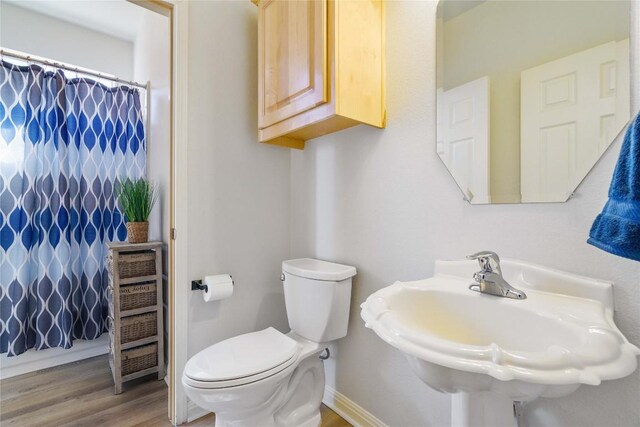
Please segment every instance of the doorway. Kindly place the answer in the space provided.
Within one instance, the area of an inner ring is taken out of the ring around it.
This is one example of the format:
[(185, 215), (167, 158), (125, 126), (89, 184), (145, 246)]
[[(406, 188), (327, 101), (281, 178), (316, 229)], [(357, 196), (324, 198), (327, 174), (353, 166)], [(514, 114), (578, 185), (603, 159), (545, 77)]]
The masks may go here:
[[(175, 296), (173, 284), (180, 269), (175, 267), (178, 260), (175, 239), (181, 216), (176, 208), (180, 197), (175, 197), (178, 182), (175, 178), (177, 161), (187, 160), (175, 154), (176, 141), (183, 141), (185, 134), (185, 108), (176, 108), (175, 102), (186, 97), (186, 80), (183, 68), (178, 64), (177, 57), (186, 54), (185, 24), (178, 24), (186, 21), (186, 6), (154, 0), (130, 2), (118, 2), (139, 10), (144, 16), (144, 25), (157, 28), (153, 36), (147, 36), (142, 47), (133, 56), (146, 57), (147, 67), (135, 67), (126, 77), (111, 80), (151, 81), (144, 97), (143, 102), (151, 107), (145, 118), (149, 148), (147, 155), (149, 178), (159, 183), (161, 193), (155, 217), (150, 219), (150, 238), (162, 241), (165, 247), (164, 259), (165, 323), (169, 374), (166, 379), (168, 386), (168, 411), (165, 411), (172, 423), (182, 423), (187, 417), (179, 415), (186, 410), (186, 404), (181, 405), (175, 396), (181, 389), (177, 387), (173, 368), (175, 361)], [(69, 377), (61, 367), (66, 364), (76, 374), (92, 356), (100, 356), (105, 347), (104, 342), (99, 346), (89, 340), (85, 347), (83, 342), (78, 341), (71, 347), (78, 351), (71, 352), (63, 349), (54, 349), (38, 352), (39, 359), (31, 362), (31, 369), (37, 369), (49, 365), (58, 365), (51, 374), (62, 378)], [(40, 23), (47, 21), (53, 26), (49, 27), (41, 25), (25, 26), (42, 30), (50, 30), (47, 37), (43, 36), (36, 41), (42, 45), (49, 39), (51, 45), (62, 45), (60, 37), (69, 31), (55, 32), (54, 29), (74, 26), (73, 19), (80, 20), (76, 6), (68, 5), (71, 9), (56, 12), (46, 9), (47, 5), (29, 1), (31, 11), (19, 2), (3, 2), (3, 7), (21, 9), (22, 14), (33, 14)], [(158, 58), (148, 54), (158, 40), (158, 21), (163, 19), (168, 35), (163, 41), (167, 60), (163, 77), (158, 74), (159, 69), (151, 61)], [(99, 24), (93, 26), (84, 24), (80, 30), (90, 35), (89, 30), (96, 30), (96, 38), (108, 39), (107, 30)], [(90, 68), (98, 74), (121, 76), (128, 73), (119, 69), (105, 69), (100, 65)], [(61, 51), (50, 50), (50, 54), (37, 53), (50, 59), (54, 62), (70, 63)], [(75, 41), (76, 53), (81, 53), (80, 45), (89, 41), (87, 37), (78, 36)], [(107, 48), (100, 48), (100, 55), (86, 55), (87, 58), (106, 57)], [(81, 57), (76, 63), (81, 74), (86, 67)], [(11, 380), (3, 380), (3, 393), (8, 390)], [(85, 6), (93, 7), (105, 2), (85, 2)], [(39, 381), (36, 374), (28, 374), (32, 383)], [(165, 77), (165, 82), (154, 86), (154, 82)], [(114, 18), (106, 12), (101, 19)], [(115, 48), (112, 52), (123, 52), (127, 50)], [(166, 101), (164, 105), (157, 103), (158, 99)], [(122, 40), (122, 33), (113, 38)], [(182, 83), (175, 84), (180, 75)], [(186, 241), (181, 241), (182, 247), (186, 247)], [(29, 46), (25, 51), (34, 53)], [(52, 363), (51, 357), (59, 359)], [(100, 371), (89, 367), (94, 373)], [(176, 48), (179, 43), (184, 49)], [(25, 23), (21, 18), (15, 21)], [(8, 40), (3, 36), (3, 44)], [(98, 48), (97, 42), (91, 45)], [(124, 22), (129, 18), (123, 17)]]

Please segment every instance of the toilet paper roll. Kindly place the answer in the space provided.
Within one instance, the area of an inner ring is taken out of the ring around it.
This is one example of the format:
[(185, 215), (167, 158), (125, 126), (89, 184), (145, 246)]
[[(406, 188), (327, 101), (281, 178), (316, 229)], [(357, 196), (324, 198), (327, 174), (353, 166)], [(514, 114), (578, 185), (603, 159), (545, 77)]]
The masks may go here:
[(233, 281), (231, 276), (227, 274), (218, 275), (206, 276), (203, 281), (203, 284), (206, 285), (206, 292), (204, 289), (202, 292), (205, 303), (206, 302), (214, 301), (224, 299), (230, 297), (233, 293)]

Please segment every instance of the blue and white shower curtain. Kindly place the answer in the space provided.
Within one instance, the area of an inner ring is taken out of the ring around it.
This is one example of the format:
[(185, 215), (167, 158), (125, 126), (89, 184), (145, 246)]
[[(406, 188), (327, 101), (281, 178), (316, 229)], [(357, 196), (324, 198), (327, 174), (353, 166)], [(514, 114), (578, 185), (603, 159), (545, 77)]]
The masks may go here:
[(146, 147), (139, 91), (125, 86), (109, 87), (90, 79), (66, 77), (61, 70), (47, 71), (36, 65), (22, 66), (2, 61), (0, 76), (0, 352), (14, 357), (30, 348), (41, 349), (56, 347), (70, 348), (74, 339), (95, 339), (103, 333), (108, 311), (105, 298), (107, 283), (105, 259), (107, 241), (123, 241), (126, 237), (126, 228), (114, 196), (114, 188), (120, 179), (145, 177)]

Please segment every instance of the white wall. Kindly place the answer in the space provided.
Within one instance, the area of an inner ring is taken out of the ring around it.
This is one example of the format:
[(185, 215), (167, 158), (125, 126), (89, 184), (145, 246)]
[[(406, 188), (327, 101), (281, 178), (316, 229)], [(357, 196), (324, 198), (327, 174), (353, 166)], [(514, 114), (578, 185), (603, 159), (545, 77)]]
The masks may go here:
[(134, 80), (141, 83), (150, 82), (150, 90), (148, 96), (148, 116), (146, 130), (147, 156), (147, 176), (154, 184), (158, 192), (158, 199), (149, 219), (149, 241), (163, 241), (163, 285), (164, 305), (165, 361), (168, 361), (168, 275), (168, 251), (170, 220), (170, 153), (171, 111), (170, 90), (171, 48), (169, 17), (141, 8), (143, 12), (137, 31), (133, 54)]
[[(616, 322), (632, 343), (640, 344), (640, 263), (615, 257), (585, 244), (592, 221), (603, 206), (620, 143), (616, 142), (579, 188), (576, 197), (567, 203), (555, 204), (473, 206), (465, 203), (453, 180), (435, 152), (435, 2), (386, 1), (387, 129), (379, 130), (361, 126), (309, 142), (304, 152), (291, 151), (292, 257), (309, 256), (355, 265), (358, 269), (354, 284), (348, 336), (338, 342), (327, 365), (327, 383), (392, 426), (444, 426), (450, 423), (450, 397), (431, 390), (413, 375), (402, 355), (366, 329), (359, 315), (359, 306), (371, 293), (398, 280), (422, 279), (431, 276), (435, 259), (456, 259), (481, 249), (491, 249), (506, 257), (516, 258), (615, 282)], [(636, 425), (640, 420), (640, 375), (639, 371), (625, 379), (607, 382), (597, 387), (584, 386), (570, 396), (554, 400), (540, 399), (527, 407), (526, 415), (529, 426), (591, 426)]]
[[(205, 304), (199, 292), (190, 292), (189, 308), (188, 355), (192, 357), (196, 352), (225, 338), (271, 326), (286, 332), (287, 324), (280, 275), (281, 262), (289, 257), (290, 155), (288, 149), (257, 143), (257, 8), (249, 1), (223, 2), (190, 2), (189, 23), (188, 158), (189, 169), (188, 184), (188, 269), (191, 280), (210, 274), (230, 273), (236, 282), (232, 298)], [(190, 283), (176, 283), (185, 290)]]
[(169, 219), (170, 161), (170, 122), (171, 118), (170, 91), (170, 24), (168, 18), (160, 14), (145, 10), (138, 30), (133, 53), (134, 80), (143, 83), (150, 81), (149, 106), (149, 114), (146, 138), (147, 144), (147, 176), (156, 184), (159, 194), (158, 202), (149, 219), (150, 224), (149, 235), (150, 240), (160, 240), (167, 244), (170, 225)]
[(133, 43), (123, 40), (19, 7), (0, 0), (0, 46), (51, 59), (115, 75), (123, 79), (129, 80), (133, 78)]

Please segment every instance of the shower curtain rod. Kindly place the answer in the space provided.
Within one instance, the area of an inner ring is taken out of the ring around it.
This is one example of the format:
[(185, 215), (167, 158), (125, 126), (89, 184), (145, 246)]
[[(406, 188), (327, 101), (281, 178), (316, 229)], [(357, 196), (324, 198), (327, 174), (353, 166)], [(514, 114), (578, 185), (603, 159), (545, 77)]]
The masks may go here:
[(35, 62), (43, 65), (52, 66), (57, 68), (93, 76), (104, 79), (131, 86), (133, 86), (147, 90), (149, 85), (131, 81), (123, 80), (111, 75), (101, 73), (87, 69), (72, 66), (62, 63), (51, 61), (45, 59), (32, 56), (5, 49), (0, 49), (0, 56), (6, 56), (11, 57), (29, 62)]

